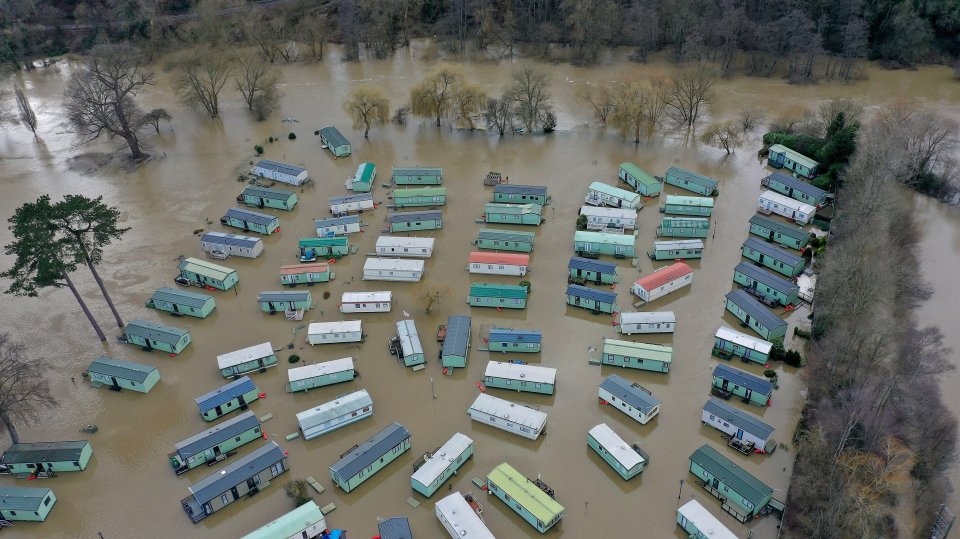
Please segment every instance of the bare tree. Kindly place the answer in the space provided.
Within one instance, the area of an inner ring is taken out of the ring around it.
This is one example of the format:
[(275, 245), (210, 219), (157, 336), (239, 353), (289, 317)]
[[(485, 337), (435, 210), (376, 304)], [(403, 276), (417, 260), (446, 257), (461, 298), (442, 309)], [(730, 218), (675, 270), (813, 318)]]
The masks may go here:
[(667, 109), (667, 114), (674, 118), (677, 122), (691, 130), (695, 129), (695, 124), (703, 114), (706, 107), (713, 99), (713, 92), (712, 88), (716, 78), (712, 71), (702, 66), (686, 67), (678, 73), (674, 79), (666, 101)]
[(950, 158), (952, 151), (958, 147), (957, 125), (953, 120), (929, 110), (921, 109), (916, 103), (901, 101), (882, 111), (879, 116), (881, 130), (904, 151), (902, 158), (898, 163), (897, 175), (908, 185), (913, 186), (920, 182), (924, 175), (938, 173)]
[(743, 142), (743, 137), (742, 124), (735, 121), (728, 121), (710, 124), (701, 136), (701, 140), (706, 144), (720, 148), (725, 150), (728, 155), (734, 152)]
[(331, 32), (330, 22), (326, 14), (317, 12), (302, 18), (296, 27), (295, 32), (296, 39), (306, 45), (308, 53), (301, 56), (317, 62), (323, 61), (325, 43), (329, 40)]
[(280, 74), (278, 70), (270, 65), (260, 56), (256, 54), (245, 54), (238, 57), (236, 63), (236, 69), (233, 75), (235, 83), (250, 111), (257, 112), (260, 120), (264, 120), (268, 113), (276, 108), (279, 102), (280, 94), (278, 87), (280, 80)]
[(160, 131), (159, 126), (161, 121), (170, 121), (172, 118), (166, 110), (161, 108), (156, 108), (145, 114), (144, 119), (145, 124), (153, 126), (158, 135)]
[(49, 367), (47, 360), (27, 357), (24, 344), (13, 339), (9, 333), (3, 332), (0, 336), (0, 419), (14, 444), (21, 442), (15, 424), (25, 422), (34, 422), (40, 419), (43, 410), (54, 407), (58, 404), (51, 394), (49, 386), (45, 379), (46, 372)]
[(649, 125), (647, 116), (649, 104), (651, 97), (648, 87), (638, 79), (620, 82), (613, 85), (611, 91), (613, 102), (613, 111), (610, 116), (610, 122), (624, 137), (631, 138), (635, 144), (639, 144), (644, 128)]
[(513, 130), (513, 121), (514, 117), (512, 99), (506, 93), (499, 98), (488, 98), (484, 115), (488, 129), (495, 129), (501, 137), (508, 131)]
[(449, 114), (452, 108), (455, 94), (458, 90), (463, 80), (463, 73), (459, 68), (449, 65), (441, 65), (431, 73), (422, 81), (411, 89), (411, 109), (413, 114), (425, 117), (435, 117), (437, 126), (440, 126), (441, 119)]
[(650, 97), (647, 108), (647, 132), (652, 135), (662, 124), (668, 112), (668, 101), (673, 84), (672, 80), (664, 76), (654, 76), (649, 79), (650, 89)]
[(550, 77), (546, 72), (534, 67), (524, 67), (512, 73), (512, 84), (510, 88), (510, 95), (514, 105), (515, 115), (524, 125), (528, 132), (532, 132), (536, 126), (543, 124), (547, 113), (552, 110), (552, 97), (549, 91)]
[(754, 108), (749, 107), (742, 110), (738, 115), (737, 122), (739, 124), (739, 128), (743, 134), (748, 134), (760, 127), (764, 119), (764, 116), (762, 112)]
[(219, 94), (229, 79), (233, 68), (233, 61), (225, 51), (212, 49), (204, 47), (190, 52), (177, 63), (177, 84), (179, 96), (186, 104), (203, 109), (213, 118), (219, 117)]
[(596, 62), (600, 49), (608, 43), (612, 34), (609, 29), (616, 25), (619, 18), (619, 8), (616, 2), (609, 0), (563, 0), (560, 4), (560, 10), (566, 14), (565, 21), (569, 29), (574, 48), (574, 60), (583, 64), (590, 64)]
[(605, 82), (595, 85), (588, 84), (579, 88), (576, 95), (577, 99), (589, 107), (592, 118), (599, 122), (602, 126), (606, 126), (608, 118), (615, 109), (615, 107), (611, 85)]
[(354, 130), (364, 130), (364, 137), (368, 138), (369, 130), (373, 127), (381, 126), (387, 123), (390, 117), (390, 110), (389, 101), (379, 88), (368, 86), (359, 86), (353, 90), (347, 100), (343, 105), (344, 112), (351, 118)]
[(14, 91), (19, 113), (19, 119), (31, 129), (36, 139), (37, 118), (23, 90), (20, 86), (15, 86)]
[(459, 86), (453, 97), (453, 113), (457, 122), (464, 124), (471, 130), (475, 129), (475, 124), (483, 114), (487, 99), (487, 93), (478, 85), (463, 81)]

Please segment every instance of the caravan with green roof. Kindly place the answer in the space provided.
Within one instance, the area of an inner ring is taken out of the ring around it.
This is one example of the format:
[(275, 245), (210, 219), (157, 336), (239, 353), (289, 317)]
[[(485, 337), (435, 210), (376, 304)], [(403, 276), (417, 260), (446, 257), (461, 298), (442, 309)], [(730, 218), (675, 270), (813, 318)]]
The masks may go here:
[(628, 162), (624, 162), (619, 165), (618, 174), (618, 178), (626, 183), (639, 193), (648, 197), (658, 196), (661, 191), (661, 184), (655, 177), (635, 164)]
[(510, 465), (505, 462), (495, 467), (487, 476), (486, 485), (489, 493), (497, 497), (538, 531), (544, 533), (559, 522), (564, 516), (565, 508), (554, 499), (552, 495), (553, 491), (538, 479), (536, 483), (526, 477)]

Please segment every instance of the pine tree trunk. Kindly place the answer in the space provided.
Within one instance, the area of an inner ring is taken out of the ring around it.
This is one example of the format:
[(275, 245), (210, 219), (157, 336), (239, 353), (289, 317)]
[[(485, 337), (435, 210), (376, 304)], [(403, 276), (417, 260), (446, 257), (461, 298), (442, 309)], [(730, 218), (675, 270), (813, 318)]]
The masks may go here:
[(68, 287), (74, 295), (81, 307), (88, 320), (95, 330), (100, 341), (106, 341), (106, 337), (99, 325), (96, 321), (86, 304), (75, 287), (72, 281), (67, 273), (64, 273), (64, 279)]
[(87, 264), (109, 307), (115, 318), (117, 324), (120, 328), (124, 327), (124, 323), (113, 302), (101, 278), (96, 270), (94, 265), (88, 256), (85, 256)]
[(4, 425), (10, 437), (13, 444), (19, 443), (20, 439), (14, 423), (6, 412), (0, 412), (0, 420)]

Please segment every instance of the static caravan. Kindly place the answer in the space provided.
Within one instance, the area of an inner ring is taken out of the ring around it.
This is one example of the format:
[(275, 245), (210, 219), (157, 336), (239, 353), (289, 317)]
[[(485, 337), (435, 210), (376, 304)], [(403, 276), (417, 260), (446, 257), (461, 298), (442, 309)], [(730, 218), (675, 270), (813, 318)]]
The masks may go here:
[(364, 263), (362, 280), (392, 281), (419, 282), (422, 278), (425, 264), (423, 260), (415, 260), (395, 258), (368, 258)]
[(528, 290), (526, 286), (518, 285), (506, 285), (491, 283), (473, 283), (470, 287), (467, 303), (474, 307), (493, 307), (499, 309), (525, 309), (528, 295)]
[(679, 217), (663, 217), (656, 231), (656, 237), (675, 237), (698, 238), (705, 238), (709, 235), (710, 223), (710, 219), (701, 218)]
[(690, 472), (697, 477), (705, 490), (721, 500), (723, 509), (742, 522), (747, 522), (765, 511), (773, 496), (773, 489), (762, 482), (708, 444), (704, 444), (690, 456)]
[(605, 339), (602, 348), (602, 364), (655, 372), (668, 373), (672, 362), (673, 352), (672, 347), (659, 345), (611, 339)]
[(291, 185), (298, 186), (310, 181), (308, 170), (302, 167), (270, 160), (259, 160), (250, 172), (255, 176)]
[(575, 284), (569, 284), (566, 290), (566, 301), (567, 305), (579, 307), (598, 313), (606, 313), (611, 314), (619, 310), (617, 303), (617, 294), (613, 292), (604, 290), (599, 290)]
[(326, 237), (341, 236), (362, 232), (361, 220), (359, 215), (347, 215), (345, 216), (314, 220), (315, 229), (318, 237)]
[(594, 206), (607, 206), (618, 208), (640, 209), (643, 207), (641, 195), (605, 184), (600, 182), (592, 182), (588, 188), (588, 192), (585, 198), (585, 203)]
[(596, 284), (615, 284), (619, 279), (617, 271), (617, 265), (613, 263), (603, 262), (587, 258), (574, 256), (568, 261), (568, 282), (578, 284), (583, 284), (588, 282)]
[(115, 390), (127, 389), (147, 394), (161, 378), (159, 372), (155, 367), (129, 361), (100, 356), (92, 362), (86, 371), (93, 387), (98, 388), (106, 385)]
[(397, 334), (399, 345), (398, 349), (400, 357), (403, 361), (405, 366), (412, 366), (425, 363), (426, 359), (416, 326), (414, 320), (406, 319), (396, 322)]
[(330, 212), (335, 216), (342, 216), (354, 213), (361, 213), (366, 210), (375, 210), (376, 204), (371, 193), (363, 193), (350, 195), (333, 197), (329, 198)]
[(246, 410), (249, 405), (260, 398), (260, 391), (248, 376), (243, 376), (232, 381), (211, 392), (203, 395), (195, 399), (200, 414), (207, 421), (212, 421), (237, 410)]
[(345, 453), (339, 460), (330, 467), (330, 476), (334, 483), (346, 492), (350, 492), (371, 477), (383, 469), (411, 447), (411, 433), (399, 423), (394, 422), (366, 441)]
[(698, 502), (693, 498), (677, 510), (677, 524), (688, 534), (691, 539), (738, 539), (738, 536), (727, 528)]
[(816, 212), (816, 207), (775, 192), (771, 190), (767, 190), (760, 195), (758, 199), (758, 211), (765, 214), (774, 213), (785, 217), (794, 221), (799, 224), (808, 224), (813, 218)]
[(288, 211), (292, 211), (298, 202), (298, 198), (296, 193), (280, 189), (276, 189), (257, 186), (247, 186), (243, 190), (237, 197), (237, 201), (251, 207), (279, 209)]
[(76, 441), (42, 442), (30, 443), (13, 443), (0, 457), (0, 473), (20, 474), (25, 473), (34, 476), (39, 473), (52, 473), (78, 471), (85, 470), (93, 453), (90, 443), (86, 440)]
[(740, 397), (745, 403), (763, 406), (769, 406), (774, 386), (769, 380), (753, 375), (745, 371), (733, 368), (723, 364), (717, 364), (712, 375), (712, 385), (714, 389), (713, 393), (727, 398), (732, 395)]
[(599, 398), (602, 404), (607, 404), (613, 406), (644, 426), (660, 412), (661, 402), (648, 391), (637, 383), (632, 383), (617, 375), (609, 375), (599, 386)]
[(435, 507), (436, 516), (452, 539), (468, 538), (473, 539), (495, 539), (494, 535), (488, 529), (481, 518), (467, 501), (464, 495), (457, 491), (436, 502)]
[(762, 337), (767, 340), (781, 339), (785, 337), (788, 324), (772, 311), (742, 289), (729, 292), (726, 296), (725, 308)]
[(406, 517), (392, 517), (385, 519), (378, 517), (377, 522), (378, 531), (380, 539), (411, 539), (413, 536), (409, 521)]
[(317, 261), (321, 257), (339, 258), (349, 254), (349, 239), (345, 236), (335, 236), (333, 237), (311, 238), (305, 238), (298, 241), (299, 258), (300, 262), (305, 263)]
[(537, 353), (541, 351), (542, 335), (541, 331), (537, 330), (524, 330), (505, 328), (492, 328), (489, 332), (487, 339), (488, 351), (498, 352)]
[(435, 230), (442, 229), (443, 219), (441, 210), (421, 210), (419, 211), (393, 212), (387, 214), (387, 221), (389, 229), (391, 233), (425, 230)]
[(446, 334), (444, 338), (440, 354), (441, 361), (441, 365), (445, 370), (455, 368), (466, 368), (470, 346), (472, 321), (470, 316), (461, 316), (449, 316), (446, 326)]
[(425, 454), (423, 461), (411, 476), (411, 486), (413, 490), (428, 498), (434, 494), (474, 454), (475, 444), (473, 440), (464, 434), (457, 432), (442, 446), (434, 452)]
[(273, 479), (287, 471), (288, 467), (286, 454), (276, 443), (271, 441), (195, 483), (187, 489), (190, 494), (180, 502), (184, 510), (195, 524), (215, 512), (244, 497), (248, 497), (268, 487)]
[(240, 539), (316, 539), (321, 538), (327, 527), (324, 515), (315, 502), (311, 500), (280, 517), (244, 536)]
[(358, 312), (362, 313), (383, 312), (389, 312), (392, 307), (392, 291), (378, 291), (376, 292), (345, 292), (342, 294), (341, 301), (339, 308), (341, 313), (349, 313)]
[(220, 423), (202, 432), (198, 433), (175, 444), (175, 451), (168, 455), (169, 462), (175, 473), (179, 475), (204, 464), (209, 465), (229, 457), (241, 446), (264, 437), (259, 420), (252, 411), (248, 411), (235, 417)]
[(311, 323), (308, 328), (307, 343), (311, 345), (359, 342), (363, 341), (362, 324), (360, 320), (330, 322)]
[(553, 490), (548, 487), (539, 479), (535, 482), (527, 478), (507, 463), (504, 462), (494, 468), (487, 476), (487, 488), (489, 493), (493, 494), (541, 533), (544, 533), (561, 520), (565, 511), (564, 507), (553, 498)]
[(531, 232), (524, 232), (504, 230), (488, 229), (481, 229), (473, 243), (480, 249), (495, 250), (501, 251), (532, 252), (535, 238), (535, 234)]
[(248, 236), (219, 232), (206, 232), (201, 237), (201, 247), (204, 252), (208, 253), (211, 257), (223, 259), (229, 256), (240, 256), (250, 258), (256, 258), (262, 253), (264, 248), (262, 239)]
[(25, 521), (44, 522), (58, 499), (50, 488), (0, 487), (0, 520), (9, 521)]
[(488, 274), (511, 275), (521, 276), (526, 275), (529, 264), (529, 255), (517, 253), (503, 253), (471, 252), (469, 256), (468, 272), (476, 274)]
[(521, 204), (534, 203), (542, 206), (549, 203), (552, 198), (548, 195), (546, 186), (540, 186), (513, 184), (498, 184), (494, 187), (493, 202), (500, 203)]
[(309, 291), (263, 291), (258, 294), (257, 300), (262, 312), (273, 314), (277, 312), (290, 312), (300, 310), (309, 310), (312, 306), (312, 297)]
[(546, 427), (547, 414), (522, 404), (515, 403), (486, 394), (481, 392), (467, 411), (472, 420), (533, 440), (536, 440)]
[(553, 368), (526, 364), (519, 364), (508, 362), (489, 361), (484, 376), (484, 384), (489, 388), (496, 388), (551, 395), (555, 392), (556, 376), (557, 369)]
[(542, 206), (535, 204), (517, 204), (487, 203), (484, 208), (483, 219), (484, 223), (516, 224), (521, 225), (540, 225), (542, 221)]
[(351, 381), (355, 378), (356, 374), (353, 357), (348, 357), (295, 368), (288, 369), (288, 383), (286, 387), (287, 392), (292, 393), (300, 391), (306, 392), (311, 389)]
[(761, 180), (761, 184), (777, 192), (804, 203), (818, 207), (824, 205), (827, 200), (828, 193), (823, 190), (795, 177), (778, 172), (774, 172)]
[(208, 295), (164, 287), (157, 290), (145, 304), (146, 307), (168, 312), (176, 316), (184, 315), (205, 318), (215, 309), (216, 305), (214, 298)]
[(746, 361), (753, 361), (760, 364), (767, 364), (773, 343), (734, 330), (726, 327), (720, 326), (715, 335), (713, 353), (721, 357), (726, 358), (733, 356), (739, 357)]
[(801, 250), (807, 245), (810, 239), (810, 234), (800, 227), (789, 225), (761, 215), (753, 215), (749, 221), (749, 233), (776, 243), (785, 247), (794, 249)]
[(322, 147), (329, 150), (335, 157), (342, 157), (350, 155), (352, 151), (350, 143), (339, 131), (336, 127), (329, 126), (320, 129), (320, 134)]
[(802, 257), (752, 237), (744, 242), (741, 249), (743, 256), (788, 277), (796, 277), (804, 271), (807, 262)]
[(751, 445), (761, 452), (772, 452), (776, 446), (776, 442), (771, 438), (775, 429), (754, 416), (730, 405), (723, 401), (715, 398), (710, 398), (703, 406), (701, 419), (704, 424), (714, 428), (726, 434), (731, 438)]
[(373, 415), (374, 404), (369, 394), (365, 389), (339, 395), (333, 400), (296, 414), (299, 429), (305, 440), (311, 440), (320, 436), (364, 419)]
[(768, 164), (775, 168), (784, 168), (806, 178), (812, 179), (816, 174), (820, 164), (816, 161), (784, 146), (776, 143), (768, 148)]
[(665, 183), (671, 185), (705, 196), (712, 196), (718, 193), (717, 187), (719, 182), (712, 178), (674, 166), (667, 169), (664, 178)]
[(626, 230), (635, 230), (637, 227), (637, 211), (633, 209), (603, 207), (584, 205), (579, 209), (579, 215), (586, 216), (586, 230), (605, 231), (613, 233), (622, 233)]
[(376, 176), (376, 169), (375, 164), (368, 162), (364, 162), (359, 165), (353, 177), (346, 182), (346, 188), (358, 193), (363, 193), (370, 192), (374, 183)]
[(195, 258), (186, 258), (178, 263), (179, 276), (177, 280), (211, 289), (228, 290), (237, 284), (239, 280), (236, 270)]
[(661, 191), (661, 184), (655, 177), (633, 163), (627, 162), (619, 164), (618, 171), (618, 178), (626, 183), (636, 191), (642, 195), (649, 197), (658, 196)]
[(335, 273), (330, 271), (330, 265), (325, 262), (321, 263), (313, 263), (290, 265), (284, 265), (280, 267), (280, 281), (283, 286), (294, 286), (300, 284), (306, 284), (310, 286), (315, 283), (329, 282), (335, 278)]
[(240, 208), (230, 208), (220, 220), (221, 224), (241, 229), (245, 231), (250, 231), (268, 235), (272, 234), (280, 230), (280, 225), (279, 218), (269, 215)]
[(379, 236), (374, 250), (377, 256), (405, 258), (430, 258), (434, 249), (435, 238), (421, 237), (405, 237)]
[(693, 280), (692, 269), (686, 264), (682, 262), (675, 263), (658, 269), (634, 282), (630, 290), (643, 301), (650, 302), (686, 286), (692, 285)]
[(574, 237), (574, 249), (578, 256), (594, 257), (601, 255), (607, 255), (622, 258), (632, 257), (636, 256), (635, 245), (636, 237), (632, 235), (612, 234), (589, 231), (576, 231)]
[(393, 203), (396, 208), (415, 207), (444, 206), (446, 202), (446, 198), (447, 194), (446, 187), (415, 187), (411, 188), (395, 189), (392, 193)]
[(595, 426), (588, 431), (587, 444), (592, 449), (618, 473), (623, 479), (628, 480), (642, 472), (650, 458), (641, 450), (638, 444), (629, 444), (625, 441), (611, 428), (605, 422)]
[(277, 360), (272, 343), (266, 342), (260, 344), (217, 356), (218, 369), (223, 377), (230, 378), (256, 371), (264, 372), (267, 368), (277, 365)]
[(650, 333), (673, 333), (676, 325), (676, 318), (673, 311), (662, 311), (660, 312), (623, 312), (619, 314), (618, 327), (619, 333), (626, 335)]
[(133, 320), (128, 322), (124, 330), (124, 338), (125, 342), (139, 346), (148, 351), (156, 349), (175, 355), (181, 353), (192, 340), (189, 331), (157, 323), (141, 320)]
[(794, 282), (772, 273), (752, 264), (741, 262), (734, 269), (733, 281), (743, 286), (745, 290), (761, 299), (765, 303), (771, 305), (795, 305), (799, 303), (799, 286)]
[(392, 167), (392, 180), (395, 185), (441, 185), (443, 173), (442, 168), (436, 167)]
[(654, 241), (653, 247), (647, 254), (653, 260), (661, 260), (698, 259), (702, 258), (704, 244), (702, 240), (672, 240)]
[(661, 213), (672, 215), (707, 216), (711, 216), (714, 206), (714, 199), (709, 197), (699, 197), (675, 195), (668, 195), (660, 208)]

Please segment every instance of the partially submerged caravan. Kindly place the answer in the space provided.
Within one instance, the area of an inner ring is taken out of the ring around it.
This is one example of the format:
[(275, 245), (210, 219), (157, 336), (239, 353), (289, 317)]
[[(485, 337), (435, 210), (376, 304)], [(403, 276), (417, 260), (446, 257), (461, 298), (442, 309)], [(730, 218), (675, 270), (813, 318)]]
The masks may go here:
[(288, 369), (288, 377), (287, 392), (293, 393), (312, 389), (353, 380), (356, 375), (353, 358), (347, 357), (339, 359)]
[(333, 400), (296, 414), (300, 432), (305, 440), (311, 440), (320, 436), (364, 419), (373, 415), (374, 404), (367, 390), (362, 389), (354, 392), (339, 395)]
[(344, 292), (341, 297), (340, 312), (345, 313), (352, 313), (357, 312), (361, 313), (390, 312), (392, 305), (392, 291), (376, 291), (374, 292)]
[(546, 427), (547, 414), (530, 407), (481, 393), (467, 411), (472, 420), (533, 440), (536, 440)]
[(311, 345), (356, 342), (361, 342), (363, 338), (362, 329), (362, 322), (359, 320), (351, 320), (349, 321), (339, 321), (333, 322), (311, 323), (308, 327), (307, 343)]

